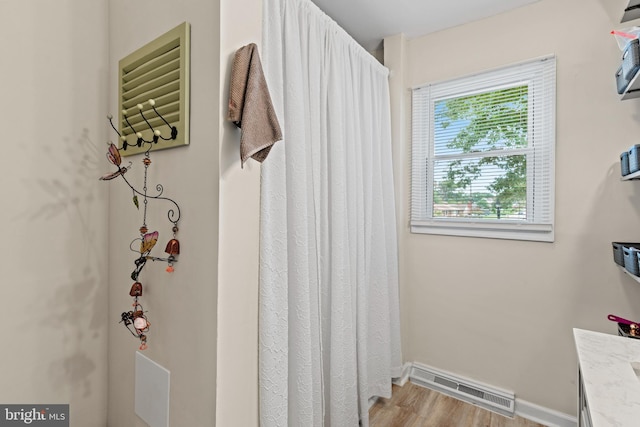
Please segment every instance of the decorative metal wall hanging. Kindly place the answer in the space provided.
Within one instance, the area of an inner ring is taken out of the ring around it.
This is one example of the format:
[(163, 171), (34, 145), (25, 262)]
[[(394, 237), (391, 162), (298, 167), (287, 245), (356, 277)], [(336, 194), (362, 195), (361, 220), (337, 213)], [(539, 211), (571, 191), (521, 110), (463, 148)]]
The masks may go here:
[[(108, 119), (115, 132), (119, 135), (122, 145), (120, 149), (114, 144), (110, 142), (106, 156), (109, 162), (116, 167), (116, 171), (103, 175), (100, 180), (112, 180), (119, 177), (131, 188), (133, 195), (133, 203), (137, 209), (141, 209), (138, 196), (142, 197), (143, 213), (143, 221), (139, 229), (140, 237), (133, 240), (129, 246), (130, 250), (139, 254), (133, 262), (135, 267), (130, 276), (134, 282), (128, 294), (134, 298), (133, 309), (122, 313), (120, 322), (140, 341), (140, 351), (147, 348), (147, 334), (150, 324), (139, 300), (143, 293), (143, 285), (138, 279), (148, 260), (167, 263), (166, 271), (170, 273), (174, 271), (174, 265), (177, 261), (177, 256), (180, 252), (180, 245), (176, 237), (180, 215), (179, 205), (173, 200), (162, 195), (164, 189), (160, 183), (155, 186), (156, 194), (148, 194), (148, 169), (151, 164), (150, 153), (152, 147), (161, 142), (175, 140), (178, 134), (177, 128), (168, 123), (155, 107), (154, 99), (149, 99), (148, 103), (155, 113), (155, 119), (159, 118), (169, 129), (170, 137), (165, 137), (159, 128), (154, 128), (143, 112), (144, 107), (141, 103), (137, 105), (140, 114), (151, 132), (152, 140), (144, 139), (140, 129), (136, 130), (129, 122), (126, 111), (122, 111), (123, 118), (137, 138), (134, 144), (128, 142), (126, 136), (120, 133), (113, 123), (113, 117), (109, 114)], [(172, 237), (166, 245), (165, 250), (167, 257), (157, 257), (150, 254), (156, 244), (159, 236), (158, 230), (150, 232), (147, 223), (147, 206), (149, 200), (165, 200), (174, 206), (168, 210), (167, 216), (171, 225)], [(144, 168), (144, 179), (142, 189), (138, 189), (129, 181), (125, 175), (132, 166), (132, 161), (126, 166), (122, 166), (121, 150), (125, 151), (132, 146), (144, 149), (144, 157), (142, 161)], [(133, 246), (139, 241), (139, 249)]]

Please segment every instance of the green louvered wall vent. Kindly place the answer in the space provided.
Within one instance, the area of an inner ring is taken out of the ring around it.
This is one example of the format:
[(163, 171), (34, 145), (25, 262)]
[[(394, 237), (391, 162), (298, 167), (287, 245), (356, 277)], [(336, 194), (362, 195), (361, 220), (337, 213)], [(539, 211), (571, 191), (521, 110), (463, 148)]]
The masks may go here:
[[(136, 146), (136, 132), (141, 132), (144, 139), (150, 141), (153, 137), (152, 132), (140, 113), (139, 105), (143, 106), (142, 113), (154, 129), (161, 131), (163, 137), (169, 138), (172, 130), (153, 110), (148, 101), (154, 98), (156, 110), (172, 125), (178, 129), (177, 139), (168, 141), (161, 140), (152, 146), (152, 150), (171, 148), (189, 144), (189, 100), (190, 24), (185, 22), (119, 61), (119, 128), (121, 135), (126, 136), (128, 147), (120, 153), (126, 156), (147, 151), (144, 143), (141, 148)], [(126, 121), (122, 110), (126, 111), (126, 116), (131, 126)]]

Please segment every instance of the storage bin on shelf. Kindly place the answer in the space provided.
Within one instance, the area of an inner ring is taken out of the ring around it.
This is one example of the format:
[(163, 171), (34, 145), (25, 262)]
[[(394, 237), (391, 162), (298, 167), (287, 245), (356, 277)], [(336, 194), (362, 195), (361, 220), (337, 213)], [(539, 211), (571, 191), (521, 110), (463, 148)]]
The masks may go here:
[(622, 59), (622, 70), (623, 76), (626, 80), (630, 80), (634, 77), (636, 73), (640, 68), (640, 61), (639, 40), (636, 38), (628, 42), (623, 52)]
[(627, 271), (632, 274), (638, 276), (640, 275), (640, 270), (638, 262), (638, 254), (640, 251), (640, 245), (634, 245), (636, 246), (628, 245), (623, 245), (624, 266)]
[(621, 173), (623, 177), (629, 174), (630, 174), (629, 163), (629, 158), (628, 151), (624, 151), (626, 152), (621, 153), (620, 157)]
[(612, 242), (613, 256), (615, 263), (623, 267), (624, 267), (624, 258), (623, 247), (625, 246), (636, 247), (640, 248), (640, 243), (622, 242)]
[(640, 68), (640, 56), (639, 43), (638, 39), (633, 39), (627, 43), (622, 56), (622, 62), (616, 73), (616, 81), (618, 94), (623, 94), (626, 90), (630, 82), (634, 77)]
[(628, 151), (629, 165), (629, 170), (631, 174), (640, 170), (640, 144), (633, 145)]
[(617, 88), (617, 93), (619, 94), (623, 94), (626, 90), (630, 82), (630, 79), (625, 79), (623, 76), (622, 64), (616, 72), (615, 76)]

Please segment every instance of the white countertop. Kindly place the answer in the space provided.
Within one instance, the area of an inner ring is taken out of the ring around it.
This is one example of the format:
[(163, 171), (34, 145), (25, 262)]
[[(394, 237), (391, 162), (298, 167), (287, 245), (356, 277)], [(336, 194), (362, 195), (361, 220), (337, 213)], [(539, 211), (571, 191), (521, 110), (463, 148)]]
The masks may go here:
[(614, 335), (578, 329), (574, 329), (574, 336), (586, 397), (590, 412), (593, 427), (640, 427), (640, 382), (633, 369), (630, 362), (640, 362), (640, 339), (636, 339)]

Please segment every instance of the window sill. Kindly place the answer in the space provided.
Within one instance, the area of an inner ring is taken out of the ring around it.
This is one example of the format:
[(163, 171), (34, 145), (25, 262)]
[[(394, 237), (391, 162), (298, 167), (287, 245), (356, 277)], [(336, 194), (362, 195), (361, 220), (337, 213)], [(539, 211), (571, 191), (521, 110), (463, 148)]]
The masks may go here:
[(422, 234), (448, 235), (453, 236), (487, 238), (530, 241), (549, 242), (554, 242), (554, 229), (552, 224), (545, 224), (516, 223), (492, 222), (478, 222), (442, 220), (433, 220), (429, 221), (412, 221), (410, 228), (411, 233)]

